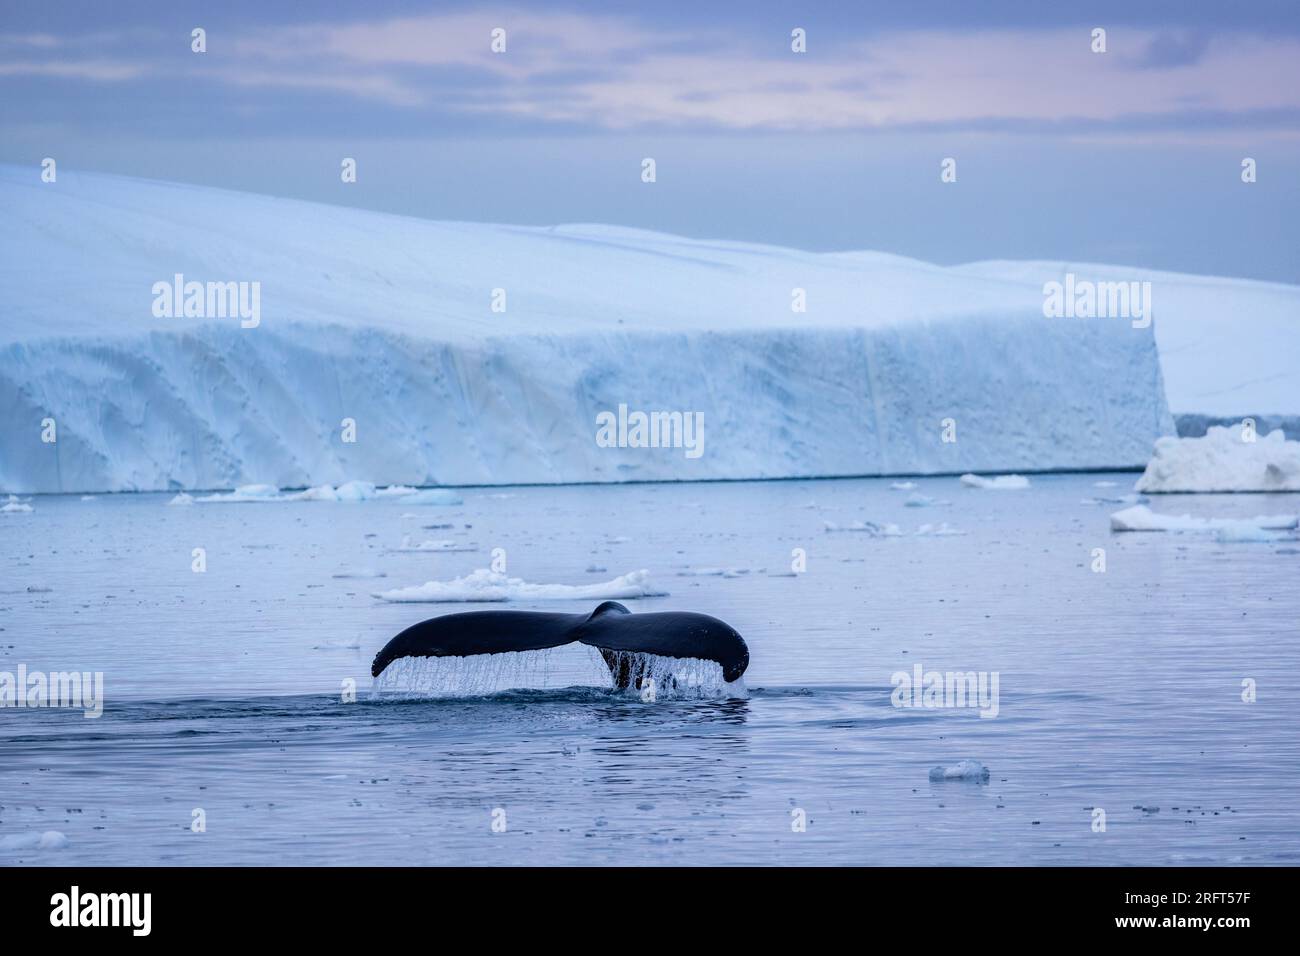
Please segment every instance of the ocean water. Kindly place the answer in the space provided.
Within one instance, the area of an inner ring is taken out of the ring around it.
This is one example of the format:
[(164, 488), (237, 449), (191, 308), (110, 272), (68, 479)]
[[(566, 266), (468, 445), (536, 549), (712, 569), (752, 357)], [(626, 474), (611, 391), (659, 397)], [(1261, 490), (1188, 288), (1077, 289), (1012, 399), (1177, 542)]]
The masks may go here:
[[(1222, 544), (1212, 536), (1110, 533), (1111, 506), (1084, 500), (1127, 493), (1134, 475), (1038, 475), (1026, 491), (969, 490), (950, 477), (915, 481), (933, 505), (910, 508), (888, 479), (468, 489), (461, 506), (411, 506), (398, 501), (241, 503), (168, 507), (169, 495), (37, 496), (31, 514), (0, 514), (0, 671), (103, 671), (105, 706), (98, 720), (74, 710), (0, 708), (0, 864), (1295, 864), (1300, 862), (1300, 540)], [(471, 696), (372, 694), (368, 662), (392, 634), (425, 617), (484, 606), (589, 611), (597, 600), (483, 605), (385, 604), (370, 592), (459, 577), (490, 564), (492, 549), (503, 548), (510, 575), (535, 583), (593, 584), (643, 567), (668, 596), (623, 602), (632, 610), (692, 609), (720, 616), (746, 636), (752, 654), (744, 691), (645, 700), (609, 689), (600, 662), (580, 647), (456, 665), (415, 681)], [(997, 674), (997, 710), (894, 707), (894, 674), (922, 670)], [(1300, 511), (1300, 495), (1156, 497), (1153, 509), (1224, 517)], [(931, 781), (928, 771), (969, 758), (987, 766), (989, 782)], [(476, 551), (396, 552), (406, 537), (453, 540)], [(897, 524), (898, 535), (825, 530), (825, 522)], [(66, 846), (32, 847), (32, 834), (62, 832)], [(1106, 572), (1093, 572), (1094, 548), (1105, 548)], [(194, 548), (205, 550), (206, 572), (193, 572)], [(795, 548), (806, 556), (806, 571), (791, 573)], [(963, 534), (915, 534), (926, 523)], [(366, 570), (383, 578), (334, 577)]]

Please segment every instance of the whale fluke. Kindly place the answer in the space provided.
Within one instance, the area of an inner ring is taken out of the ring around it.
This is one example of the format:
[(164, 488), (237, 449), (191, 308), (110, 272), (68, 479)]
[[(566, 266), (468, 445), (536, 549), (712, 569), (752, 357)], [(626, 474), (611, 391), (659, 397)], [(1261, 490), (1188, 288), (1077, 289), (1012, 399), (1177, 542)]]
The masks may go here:
[(746, 670), (749, 660), (748, 646), (735, 630), (717, 618), (693, 612), (654, 612), (633, 614), (619, 602), (605, 601), (588, 614), (527, 611), (474, 611), (443, 615), (418, 623), (400, 632), (374, 657), (371, 676), (378, 677), (393, 661), (406, 657), (466, 656), (544, 649), (578, 642), (597, 648), (610, 668), (617, 686), (626, 688), (630, 679), (627, 663), (617, 664), (622, 653), (643, 653), (669, 657), (710, 660), (721, 665), (726, 682), (736, 681)]

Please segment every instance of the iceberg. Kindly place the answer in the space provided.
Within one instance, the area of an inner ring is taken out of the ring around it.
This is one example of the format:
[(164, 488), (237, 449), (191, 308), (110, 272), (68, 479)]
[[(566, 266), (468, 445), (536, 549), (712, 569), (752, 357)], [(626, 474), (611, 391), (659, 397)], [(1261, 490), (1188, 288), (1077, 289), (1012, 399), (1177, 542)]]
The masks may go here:
[[(227, 489), (263, 482), (278, 488), (336, 488), (357, 475), (409, 487), (1141, 468), (1156, 438), (1174, 433), (1154, 332), (1125, 322), (1045, 319), (1041, 283), (872, 252), (813, 253), (741, 242), (698, 240), (610, 225), (527, 227), (432, 221), (243, 193), (63, 170), (55, 189), (22, 167), (0, 165), (0, 281), (7, 293), (0, 336), (0, 488), (15, 493)], [(698, 458), (687, 448), (597, 444), (597, 418), (623, 406), (654, 416), (683, 415), (703, 423)], [(253, 326), (195, 299), (195, 316), (156, 314), (154, 286), (174, 287), (178, 276), (207, 291), (222, 283), (259, 285), (259, 319)], [(58, 442), (41, 443), (38, 425), (47, 416), (58, 423)]]
[[(1203, 428), (1205, 422), (1240, 420), (1245, 415), (1261, 420), (1296, 421), (1300, 414), (1300, 395), (1296, 371), (1300, 366), (1300, 286), (1281, 283), (1183, 274), (1125, 266), (1055, 261), (985, 261), (955, 268), (965, 276), (1025, 282), (1037, 288), (1070, 275), (1087, 282), (1149, 282), (1152, 325), (1159, 350), (1168, 403), (1182, 430), (1185, 424)], [(1053, 321), (1085, 325), (1094, 320), (1057, 319)]]
[(1207, 492), (1300, 492), (1300, 441), (1288, 441), (1280, 428), (1262, 437), (1246, 431), (1241, 424), (1232, 428), (1211, 426), (1204, 437), (1175, 438), (1167, 436), (1156, 441), (1153, 456), (1135, 487), (1138, 492), (1151, 493)]

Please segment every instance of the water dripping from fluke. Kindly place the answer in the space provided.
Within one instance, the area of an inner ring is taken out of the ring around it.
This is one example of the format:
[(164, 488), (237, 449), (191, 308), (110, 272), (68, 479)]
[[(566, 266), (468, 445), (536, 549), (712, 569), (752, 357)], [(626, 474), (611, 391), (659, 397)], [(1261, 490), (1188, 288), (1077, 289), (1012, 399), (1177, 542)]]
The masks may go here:
[[(733, 696), (744, 693), (742, 677), (749, 660), (747, 644), (733, 628), (718, 619), (692, 612), (661, 612), (632, 614), (618, 602), (606, 601), (589, 614), (518, 611), (478, 611), (445, 615), (416, 624), (397, 635), (376, 656), (372, 668), (376, 696), (460, 697), (489, 695), (516, 689), (556, 689), (582, 683), (637, 695), (643, 700)], [(555, 664), (551, 650), (575, 643), (588, 648), (586, 673), (567, 659)]]

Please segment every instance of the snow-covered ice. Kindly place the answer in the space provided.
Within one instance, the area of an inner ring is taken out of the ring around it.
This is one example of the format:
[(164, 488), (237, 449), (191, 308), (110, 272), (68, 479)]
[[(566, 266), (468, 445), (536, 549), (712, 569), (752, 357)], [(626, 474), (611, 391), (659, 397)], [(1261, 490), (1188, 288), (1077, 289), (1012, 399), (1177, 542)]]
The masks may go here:
[(1119, 532), (1172, 532), (1217, 533), (1225, 540), (1262, 540), (1272, 537), (1282, 537), (1278, 532), (1294, 531), (1300, 521), (1298, 515), (1262, 515), (1251, 518), (1212, 518), (1193, 516), (1189, 514), (1171, 515), (1156, 513), (1143, 504), (1114, 513), (1110, 516), (1111, 530)]
[(393, 603), (452, 603), (554, 600), (617, 600), (667, 595), (650, 584), (648, 571), (644, 569), (630, 572), (603, 583), (578, 585), (532, 583), (484, 568), (451, 581), (429, 581), (422, 585), (374, 593), (374, 597)]
[[(1173, 433), (1153, 332), (1120, 321), (1068, 322), (1043, 318), (1041, 283), (870, 252), (814, 253), (738, 242), (697, 240), (621, 227), (577, 225), (543, 228), (439, 222), (234, 192), (63, 170), (53, 190), (23, 167), (0, 166), (0, 283), (8, 291), (0, 332), (0, 437), (0, 488), (15, 492), (226, 489), (261, 481), (283, 488), (337, 486), (361, 475), (380, 483), (413, 486), (922, 474), (1141, 467), (1156, 437)], [(595, 417), (624, 403), (635, 409), (702, 413), (706, 440), (699, 459), (674, 448), (598, 447)], [(261, 281), (260, 322), (153, 316), (154, 285), (179, 273), (193, 282)], [(31, 423), (50, 415), (60, 422), (57, 445), (32, 440)], [(488, 293), (497, 286), (509, 289), (508, 311), (492, 312)], [(791, 314), (790, 289), (808, 290), (808, 313)], [(941, 422), (957, 419), (961, 441), (943, 442)], [(358, 441), (342, 441), (340, 422), (356, 422)]]
[[(1163, 437), (1155, 443), (1154, 454), (1136, 485), (1137, 491), (1151, 493), (1206, 492), (1300, 492), (1300, 441), (1287, 440), (1281, 429), (1246, 440), (1251, 434), (1238, 424), (1232, 428), (1211, 426), (1204, 437), (1185, 438)], [(1300, 380), (1300, 369), (1295, 373)]]
[(0, 507), (0, 513), (7, 514), (29, 513), (33, 511), (32, 506), (26, 501), (21, 500), (17, 496), (10, 494), (5, 504)]

